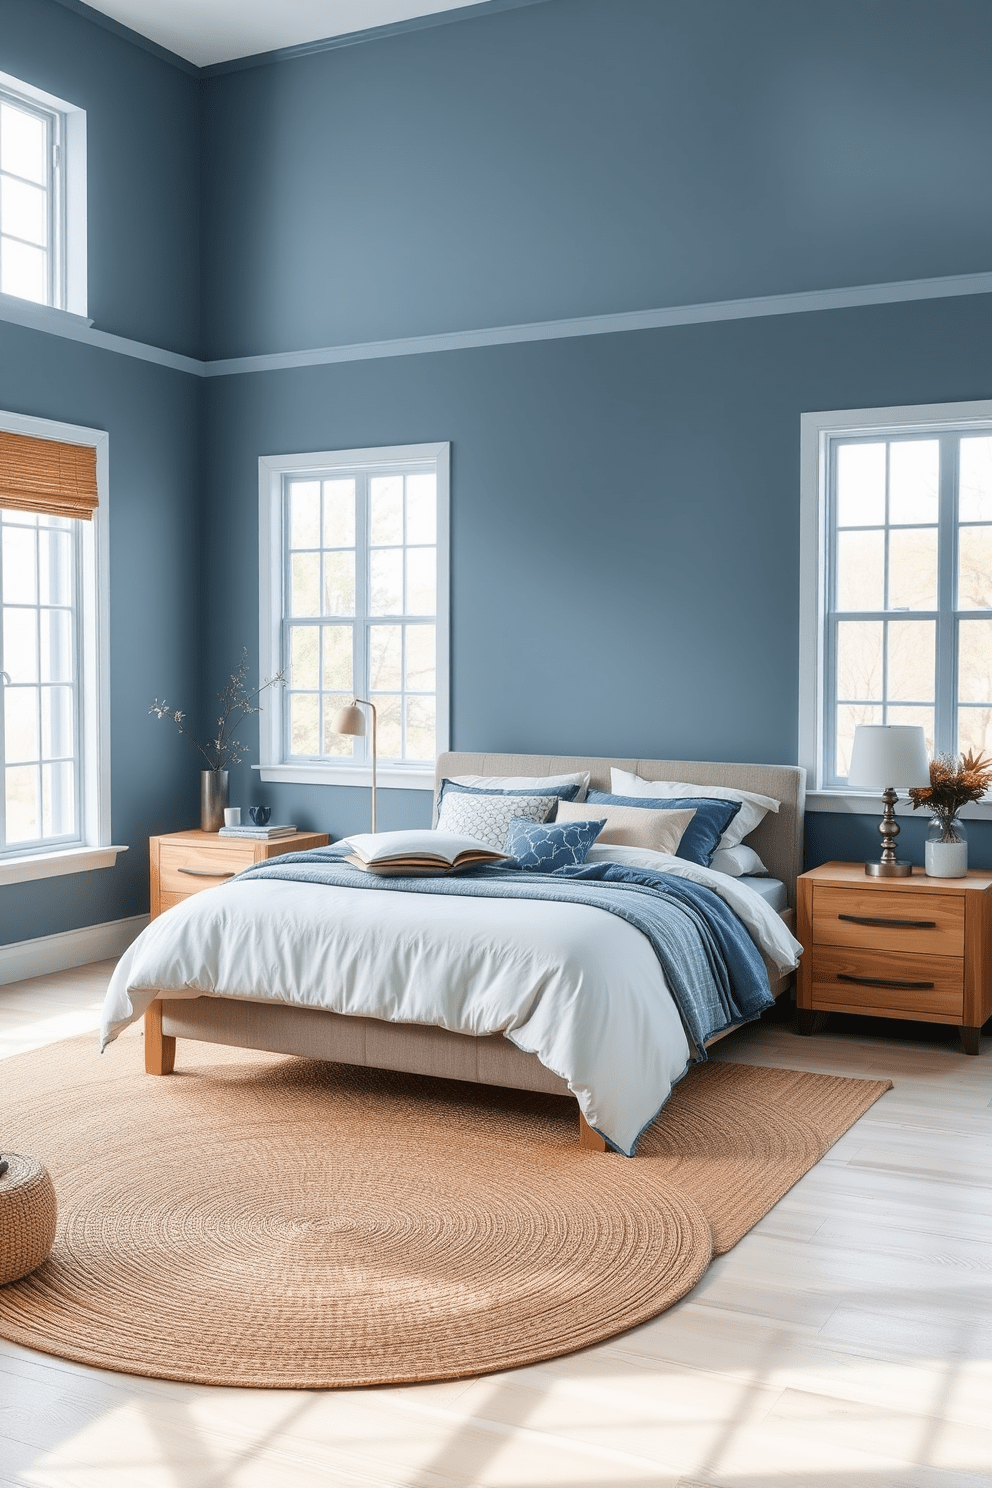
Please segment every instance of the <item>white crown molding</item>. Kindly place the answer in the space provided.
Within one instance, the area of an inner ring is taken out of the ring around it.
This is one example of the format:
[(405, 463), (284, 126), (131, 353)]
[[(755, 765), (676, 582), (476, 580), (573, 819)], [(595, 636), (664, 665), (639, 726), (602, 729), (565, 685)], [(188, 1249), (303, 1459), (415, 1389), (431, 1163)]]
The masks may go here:
[(992, 272), (979, 274), (778, 295), (548, 321), (271, 354), (215, 360), (205, 364), (205, 376), (214, 377), (408, 355), (418, 355), (507, 344), (599, 335), (713, 322), (986, 293), (992, 292)]
[(94, 323), (92, 319), (63, 309), (35, 303), (6, 294), (0, 294), (0, 319), (12, 323), (74, 339), (87, 339), (87, 333)]
[(150, 921), (146, 914), (84, 927), (78, 929), (0, 946), (0, 985), (61, 971), (120, 956)]
[(548, 321), (204, 361), (96, 329), (81, 317), (0, 295), (0, 320), (19, 324), (202, 377), (218, 377), (293, 369), (347, 362), (636, 331), (771, 316), (788, 315), (992, 293), (992, 272), (800, 292)]
[(22, 326), (109, 351), (199, 376), (207, 375), (207, 363), (175, 352), (99, 330), (94, 328), (92, 319), (57, 308), (37, 304), (5, 294), (0, 294), (0, 321)]

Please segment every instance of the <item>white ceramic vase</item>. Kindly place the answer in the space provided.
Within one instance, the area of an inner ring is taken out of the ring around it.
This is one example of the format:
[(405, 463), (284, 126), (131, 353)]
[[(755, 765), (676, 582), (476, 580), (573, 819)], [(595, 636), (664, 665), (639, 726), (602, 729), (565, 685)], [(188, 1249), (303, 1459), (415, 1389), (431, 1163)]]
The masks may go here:
[(925, 844), (925, 871), (927, 876), (938, 878), (957, 878), (965, 876), (968, 870), (968, 846), (966, 834), (961, 823), (956, 819), (946, 824), (934, 816)]

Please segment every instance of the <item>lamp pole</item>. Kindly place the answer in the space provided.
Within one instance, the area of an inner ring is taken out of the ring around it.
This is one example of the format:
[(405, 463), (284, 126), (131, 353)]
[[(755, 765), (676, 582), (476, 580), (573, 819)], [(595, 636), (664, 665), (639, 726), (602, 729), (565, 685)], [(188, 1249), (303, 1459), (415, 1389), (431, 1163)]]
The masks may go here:
[(361, 702), (370, 709), (372, 721), (372, 776), (371, 799), (371, 825), (373, 835), (377, 830), (377, 715), (375, 706), (369, 700), (356, 699), (356, 702)]
[(375, 705), (368, 700), (355, 697), (351, 705), (339, 711), (335, 717), (331, 726), (331, 731), (342, 736), (357, 737), (365, 737), (367, 730), (365, 718), (360, 711), (360, 706), (368, 708), (371, 714), (372, 724), (372, 771), (371, 812), (372, 834), (377, 832), (377, 711)]

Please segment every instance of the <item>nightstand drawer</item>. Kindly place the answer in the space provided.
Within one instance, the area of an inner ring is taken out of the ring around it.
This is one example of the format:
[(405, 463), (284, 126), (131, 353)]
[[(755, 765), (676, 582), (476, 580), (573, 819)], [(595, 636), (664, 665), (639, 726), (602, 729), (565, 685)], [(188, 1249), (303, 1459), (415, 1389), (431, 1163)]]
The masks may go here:
[(159, 871), (160, 893), (184, 897), (227, 881), (254, 861), (254, 844), (230, 848), (225, 843), (225, 847), (162, 841)]
[(895, 1012), (903, 1016), (912, 1016), (914, 1012), (960, 1022), (963, 1016), (964, 960), (952, 957), (879, 951), (868, 954), (856, 948), (821, 946), (816, 949), (813, 971), (812, 997), (813, 1007), (860, 1012), (867, 1010)]
[(158, 913), (163, 914), (169, 909), (182, 902), (190, 896), (189, 892), (180, 893), (166, 893), (162, 892), (159, 898), (159, 908)]
[(872, 888), (847, 888), (816, 885), (813, 896), (813, 941), (818, 944), (868, 948), (874, 950), (923, 953), (933, 956), (961, 957), (964, 953), (964, 897), (948, 894), (909, 893)]

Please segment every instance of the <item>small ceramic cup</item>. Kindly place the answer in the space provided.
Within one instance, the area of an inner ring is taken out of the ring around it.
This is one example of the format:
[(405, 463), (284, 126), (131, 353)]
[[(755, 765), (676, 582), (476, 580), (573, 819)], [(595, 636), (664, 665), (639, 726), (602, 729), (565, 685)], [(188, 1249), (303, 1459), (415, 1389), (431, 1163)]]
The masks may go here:
[(271, 814), (271, 807), (261, 805), (257, 805), (249, 808), (249, 815), (253, 823), (257, 826), (261, 827), (266, 825), (269, 821)]
[(224, 824), (228, 827), (236, 827), (241, 825), (241, 807), (226, 807), (224, 810)]

